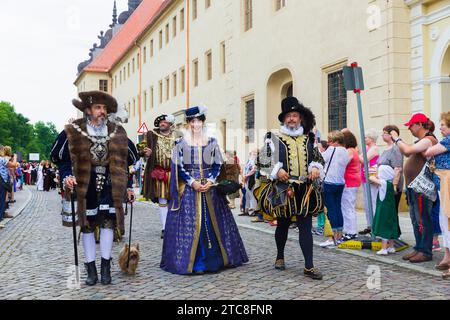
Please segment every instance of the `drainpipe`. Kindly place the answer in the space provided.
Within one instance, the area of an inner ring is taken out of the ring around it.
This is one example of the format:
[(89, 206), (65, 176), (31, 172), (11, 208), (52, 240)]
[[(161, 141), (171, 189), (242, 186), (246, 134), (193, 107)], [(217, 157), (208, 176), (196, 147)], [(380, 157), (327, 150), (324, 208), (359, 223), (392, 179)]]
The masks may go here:
[(141, 101), (142, 81), (142, 49), (140, 45), (139, 45), (136, 40), (134, 44), (139, 50), (139, 54), (138, 65), (139, 74), (138, 89), (138, 114), (139, 124), (138, 128), (140, 128), (142, 124), (142, 118)]
[(188, 109), (190, 105), (190, 0), (186, 0), (186, 109)]

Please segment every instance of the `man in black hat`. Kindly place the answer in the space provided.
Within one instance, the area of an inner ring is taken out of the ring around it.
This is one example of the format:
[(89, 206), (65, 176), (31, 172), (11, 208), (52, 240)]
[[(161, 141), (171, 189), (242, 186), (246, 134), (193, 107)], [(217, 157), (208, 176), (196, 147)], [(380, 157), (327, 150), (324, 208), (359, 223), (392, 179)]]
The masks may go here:
[(155, 119), (154, 123), (155, 129), (148, 132), (146, 138), (146, 146), (141, 152), (141, 156), (145, 156), (148, 160), (145, 168), (143, 189), (142, 193), (145, 198), (159, 205), (159, 212), (162, 229), (161, 234), (161, 240), (164, 236), (164, 233), (168, 210), (168, 202), (170, 198), (169, 187), (172, 151), (175, 145), (175, 140), (177, 135), (172, 129), (175, 119), (173, 115), (161, 115)]
[[(258, 161), (271, 172), (270, 178), (272, 182), (268, 192), (262, 194), (259, 200), (260, 206), (267, 209), (277, 218), (277, 226), (275, 237), (278, 252), (275, 264), (275, 268), (279, 270), (285, 270), (284, 250), (288, 235), (288, 230), (294, 216), (299, 230), (299, 240), (305, 261), (304, 275), (319, 281), (323, 275), (314, 267), (313, 258), (312, 216), (321, 206), (320, 192), (316, 192), (317, 181), (323, 172), (324, 161), (318, 150), (314, 145), (315, 138), (312, 132), (315, 120), (314, 114), (294, 97), (290, 97), (282, 100), (282, 111), (278, 118), (281, 124), (280, 133), (275, 134), (270, 132), (266, 135), (266, 146), (261, 152)], [(277, 198), (273, 195), (280, 195), (280, 201), (276, 204)], [(269, 208), (263, 203), (270, 203)]]
[(134, 195), (128, 172), (128, 167), (136, 162), (138, 154), (134, 144), (129, 140), (123, 127), (118, 123), (108, 121), (108, 115), (116, 113), (118, 108), (116, 100), (107, 93), (100, 91), (78, 93), (81, 100), (73, 100), (73, 105), (83, 112), (84, 117), (68, 124), (58, 137), (51, 151), (52, 161), (58, 166), (61, 180), (65, 188), (66, 199), (63, 205), (63, 211), (70, 211), (69, 197), (71, 190), (76, 190), (78, 223), (81, 228), (87, 273), (86, 285), (95, 285), (98, 280), (95, 262), (96, 256), (96, 243), (94, 233), (95, 229), (100, 227), (101, 277), (101, 283), (106, 285), (111, 283), (110, 261), (115, 230), (120, 238), (124, 233), (124, 216), (123, 203), (127, 194), (129, 202), (134, 200)]

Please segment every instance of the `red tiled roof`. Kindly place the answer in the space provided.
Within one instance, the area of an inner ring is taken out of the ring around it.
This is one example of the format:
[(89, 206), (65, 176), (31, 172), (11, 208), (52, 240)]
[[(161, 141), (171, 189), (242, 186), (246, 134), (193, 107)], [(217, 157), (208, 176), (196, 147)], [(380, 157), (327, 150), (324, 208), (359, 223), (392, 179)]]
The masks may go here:
[(128, 51), (145, 31), (160, 15), (164, 10), (173, 0), (143, 0), (142, 2), (129, 18), (116, 35), (112, 39), (99, 55), (84, 69), (82, 73), (86, 71), (91, 72), (109, 72), (114, 66)]

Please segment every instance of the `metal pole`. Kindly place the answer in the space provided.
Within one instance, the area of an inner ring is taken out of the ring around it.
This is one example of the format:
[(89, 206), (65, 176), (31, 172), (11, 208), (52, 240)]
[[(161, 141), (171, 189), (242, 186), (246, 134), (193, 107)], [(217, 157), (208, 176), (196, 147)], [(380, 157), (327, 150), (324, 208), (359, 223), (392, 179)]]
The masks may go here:
[(72, 222), (73, 237), (74, 249), (75, 262), (76, 270), (76, 277), (78, 283), (79, 281), (79, 269), (77, 245), (76, 225), (75, 210), (74, 190), (71, 190), (71, 196), (70, 194), (71, 200)]
[(132, 227), (133, 209), (133, 202), (131, 202), (130, 205), (130, 223), (129, 240), (129, 248), (127, 264), (127, 269), (129, 266), (130, 257), (131, 251), (131, 235)]
[[(359, 121), (360, 126), (361, 144), (365, 141), (365, 133), (363, 116), (362, 109), (361, 92), (359, 80), (359, 77), (357, 73), (357, 64), (352, 64), (353, 69), (354, 73), (355, 83), (355, 88), (354, 92), (356, 93)], [(370, 190), (369, 175), (369, 169), (367, 151), (365, 147), (363, 147), (362, 150), (364, 161), (365, 174), (366, 182), (366, 196), (368, 200), (367, 206), (369, 207), (364, 209), (369, 210), (371, 217), (371, 229), (373, 226), (373, 216), (372, 199)], [(374, 238), (373, 233), (371, 233), (373, 240)]]

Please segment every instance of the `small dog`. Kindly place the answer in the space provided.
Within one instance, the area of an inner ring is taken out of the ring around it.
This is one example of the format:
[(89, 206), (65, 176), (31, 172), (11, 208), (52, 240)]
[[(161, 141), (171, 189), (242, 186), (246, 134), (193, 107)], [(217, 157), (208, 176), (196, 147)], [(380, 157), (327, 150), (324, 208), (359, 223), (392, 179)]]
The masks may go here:
[(127, 269), (128, 254), (130, 250), (128, 244), (125, 244), (124, 248), (120, 251), (118, 262), (120, 267), (123, 272), (129, 275), (135, 275), (136, 273), (136, 269), (137, 269), (140, 258), (139, 243), (132, 245), (131, 248), (130, 259), (128, 268)]

